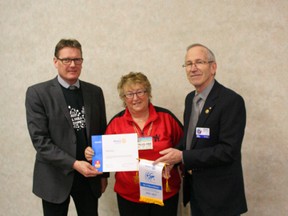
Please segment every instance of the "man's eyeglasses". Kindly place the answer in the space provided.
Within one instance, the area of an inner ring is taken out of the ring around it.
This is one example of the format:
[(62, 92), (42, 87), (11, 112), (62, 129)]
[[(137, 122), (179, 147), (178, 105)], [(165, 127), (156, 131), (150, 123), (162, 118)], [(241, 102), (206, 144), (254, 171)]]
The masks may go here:
[(133, 95), (137, 95), (139, 97), (143, 97), (147, 91), (145, 90), (139, 90), (135, 92), (129, 92), (123, 95), (128, 99), (131, 99), (135, 96)]
[(198, 60), (193, 63), (194, 62), (187, 62), (183, 65), (181, 66), (184, 67), (192, 67), (193, 65), (198, 68), (199, 67), (203, 66), (203, 65), (212, 63), (215, 61), (206, 61), (202, 60)]
[(59, 60), (65, 65), (70, 65), (72, 62), (73, 61), (75, 65), (80, 65), (82, 64), (84, 59), (82, 58), (73, 58), (75, 59), (66, 58), (60, 59), (62, 58), (56, 58)]

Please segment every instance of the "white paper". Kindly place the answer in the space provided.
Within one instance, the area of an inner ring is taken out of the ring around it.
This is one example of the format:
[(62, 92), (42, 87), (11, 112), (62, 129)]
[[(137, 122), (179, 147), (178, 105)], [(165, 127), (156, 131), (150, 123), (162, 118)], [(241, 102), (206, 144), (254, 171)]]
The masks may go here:
[(131, 134), (119, 134), (96, 136), (92, 136), (92, 147), (94, 151), (94, 155), (92, 159), (92, 164), (101, 172), (105, 172), (128, 171), (134, 171), (138, 170), (138, 138), (136, 133)]

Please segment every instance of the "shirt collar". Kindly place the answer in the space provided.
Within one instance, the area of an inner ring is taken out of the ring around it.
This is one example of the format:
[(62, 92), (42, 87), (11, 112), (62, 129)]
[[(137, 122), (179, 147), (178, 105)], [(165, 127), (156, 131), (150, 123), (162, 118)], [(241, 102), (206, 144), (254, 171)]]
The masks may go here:
[[(199, 94), (200, 98), (205, 101), (206, 101), (207, 98), (215, 82), (214, 78), (211, 83), (200, 93)], [(195, 95), (198, 94), (195, 90)]]
[[(67, 83), (62, 77), (58, 75), (57, 77), (58, 81), (59, 82), (62, 87), (63, 85), (63, 87), (68, 89), (70, 86), (71, 85)], [(71, 86), (77, 86), (75, 87), (80, 88), (80, 83), (78, 78), (77, 81)]]

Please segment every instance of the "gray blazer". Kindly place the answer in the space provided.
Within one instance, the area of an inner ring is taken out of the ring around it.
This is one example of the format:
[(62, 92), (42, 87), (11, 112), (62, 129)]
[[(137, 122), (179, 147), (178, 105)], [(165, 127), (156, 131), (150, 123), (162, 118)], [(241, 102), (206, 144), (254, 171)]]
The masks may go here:
[[(73, 181), (74, 173), (72, 166), (76, 159), (76, 138), (71, 119), (61, 87), (56, 77), (51, 80), (31, 86), (27, 89), (25, 102), (27, 122), (29, 132), (32, 142), (37, 153), (36, 154), (33, 181), (33, 193), (46, 201), (56, 203), (62, 203), (69, 196)], [(86, 120), (86, 127), (88, 143), (91, 147), (91, 135), (100, 135), (105, 133), (106, 125), (106, 114), (104, 96), (101, 88), (86, 82), (80, 81), (80, 85), (82, 89)], [(101, 197), (101, 183), (100, 185), (101, 176), (89, 178), (90, 184), (94, 193), (97, 197)], [(101, 177), (107, 177), (107, 174)]]

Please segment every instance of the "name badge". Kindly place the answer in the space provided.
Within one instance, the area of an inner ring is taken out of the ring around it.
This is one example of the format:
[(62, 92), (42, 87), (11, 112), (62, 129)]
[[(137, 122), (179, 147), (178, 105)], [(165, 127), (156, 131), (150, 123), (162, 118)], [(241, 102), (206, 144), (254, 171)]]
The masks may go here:
[(196, 137), (199, 138), (203, 138), (207, 139), (210, 138), (210, 128), (205, 128), (197, 127), (196, 130)]
[(153, 149), (153, 142), (152, 137), (139, 137), (138, 140), (138, 150), (146, 150)]

